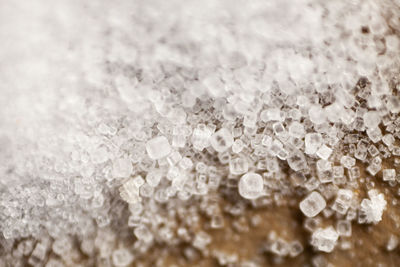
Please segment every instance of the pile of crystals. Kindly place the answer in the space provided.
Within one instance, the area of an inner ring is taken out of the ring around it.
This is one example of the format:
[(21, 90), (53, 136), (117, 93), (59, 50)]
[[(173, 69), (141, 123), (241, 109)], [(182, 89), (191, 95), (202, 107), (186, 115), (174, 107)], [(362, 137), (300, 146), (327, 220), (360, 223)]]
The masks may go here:
[[(80, 251), (101, 265), (127, 266), (156, 243), (174, 245), (184, 241), (206, 254), (213, 237), (202, 231), (194, 233), (187, 226), (197, 224), (202, 212), (210, 214), (212, 227), (221, 228), (221, 212), (215, 205), (214, 197), (222, 193), (226, 197), (241, 197), (243, 202), (283, 205), (279, 199), (296, 195), (304, 196), (298, 207), (307, 219), (304, 227), (310, 231), (311, 243), (318, 251), (331, 252), (339, 238), (351, 236), (351, 223), (380, 223), (387, 204), (384, 193), (375, 188), (375, 177), (394, 187), (400, 179), (396, 169), (400, 162), (400, 128), (399, 65), (400, 39), (399, 6), (389, 1), (335, 1), (299, 0), (295, 5), (290, 1), (213, 1), (101, 1), (85, 6), (78, 1), (61, 1), (53, 6), (42, 0), (6, 6), (12, 18), (4, 24), (19, 30), (21, 21), (29, 21), (35, 30), (21, 33), (17, 30), (8, 38), (22, 45), (6, 48), (0, 55), (2, 72), (0, 90), (5, 97), (0, 100), (0, 229), (4, 251), (8, 251), (2, 259), (18, 267), (26, 257), (31, 265), (59, 266), (61, 260), (69, 266), (78, 252), (72, 247), (80, 243)], [(269, 248), (274, 254), (297, 256), (307, 244), (276, 239)], [(336, 217), (337, 225), (319, 227), (321, 217)], [(393, 167), (383, 168), (383, 161), (393, 160)], [(130, 237), (134, 244), (126, 245), (121, 236)], [(49, 52), (41, 53), (44, 41)], [(32, 54), (19, 54), (28, 47)]]

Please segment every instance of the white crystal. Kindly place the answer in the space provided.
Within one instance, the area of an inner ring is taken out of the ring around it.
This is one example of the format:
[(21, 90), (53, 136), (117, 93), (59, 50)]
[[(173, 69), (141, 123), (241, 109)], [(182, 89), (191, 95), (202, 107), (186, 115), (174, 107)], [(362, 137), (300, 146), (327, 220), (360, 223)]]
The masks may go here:
[(127, 249), (123, 248), (115, 250), (114, 250), (112, 254), (112, 260), (113, 264), (117, 267), (123, 267), (127, 266), (132, 263), (132, 262), (134, 258), (132, 254)]
[(342, 156), (342, 157), (340, 161), (340, 162), (344, 167), (349, 169), (355, 165), (356, 161), (355, 159), (349, 156)]
[(183, 92), (181, 96), (182, 106), (187, 107), (185, 108), (190, 108), (194, 106), (196, 102), (196, 96), (194, 96), (189, 90), (184, 92)]
[(159, 136), (149, 140), (146, 144), (146, 150), (150, 158), (154, 160), (160, 159), (169, 155), (171, 151), (171, 147), (168, 141), (168, 139), (164, 136)]
[(133, 170), (133, 168), (131, 160), (127, 158), (119, 158), (121, 159), (116, 159), (113, 163), (113, 176), (117, 178), (126, 178), (130, 176)]
[(326, 206), (326, 202), (324, 198), (318, 192), (314, 191), (308, 195), (305, 199), (300, 202), (300, 209), (306, 217), (313, 217), (319, 214)]
[(209, 140), (212, 134), (212, 132), (210, 128), (203, 124), (199, 124), (193, 131), (191, 139), (193, 146), (195, 149), (201, 151), (205, 148), (209, 146), (210, 142), (210, 140)]
[(159, 170), (153, 170), (149, 172), (148, 172), (146, 176), (146, 181), (150, 186), (155, 187), (158, 185), (162, 177), (162, 172)]
[(184, 170), (188, 170), (192, 168), (193, 166), (193, 162), (190, 158), (186, 157), (183, 157), (180, 161), (178, 165), (179, 165), (180, 168)]
[(299, 138), (300, 138), (304, 137), (305, 133), (304, 126), (300, 123), (296, 121), (295, 121), (291, 123), (288, 129), (289, 130), (289, 134), (294, 137)]
[(383, 172), (383, 180), (386, 181), (394, 181), (396, 178), (396, 173), (395, 169), (384, 169)]
[(388, 251), (392, 251), (397, 248), (397, 247), (399, 243), (399, 238), (396, 236), (392, 234), (393, 235), (390, 235), (388, 242), (386, 246), (386, 247)]
[(382, 138), (382, 133), (380, 129), (378, 128), (371, 128), (367, 130), (367, 134), (370, 139), (373, 143), (375, 143), (379, 142)]
[(321, 134), (317, 133), (309, 133), (305, 135), (305, 153), (308, 154), (315, 154), (322, 144), (322, 138)]
[(332, 153), (332, 149), (330, 148), (324, 144), (318, 149), (318, 151), (316, 153), (321, 159), (328, 160), (328, 159)]
[(91, 158), (93, 163), (98, 164), (100, 164), (106, 162), (109, 158), (108, 151), (106, 150), (108, 149), (103, 146), (100, 147), (94, 150), (91, 154)]
[(349, 208), (350, 207), (353, 196), (353, 192), (351, 190), (347, 189), (339, 189), (337, 193), (337, 197), (332, 207), (332, 209), (336, 211), (341, 214), (345, 214)]
[(392, 134), (385, 134), (382, 139), (382, 142), (387, 146), (390, 148), (392, 147), (395, 141), (395, 139)]
[(393, 113), (399, 113), (400, 111), (400, 100), (399, 96), (389, 96), (387, 104), (388, 109)]
[(316, 165), (317, 167), (317, 171), (320, 172), (330, 171), (332, 168), (332, 162), (325, 160), (322, 159), (318, 160)]
[(239, 193), (243, 198), (250, 199), (255, 199), (261, 196), (263, 191), (263, 188), (264, 184), (262, 176), (256, 173), (250, 172), (245, 174), (240, 178), (240, 180), (238, 186)]
[(365, 113), (363, 117), (364, 123), (367, 128), (372, 129), (377, 128), (381, 121), (381, 118), (378, 112), (376, 111), (370, 111), (366, 113)]
[(332, 252), (334, 249), (339, 236), (338, 234), (332, 226), (330, 226), (326, 228), (318, 228), (312, 235), (311, 244), (319, 250), (325, 252)]
[(305, 157), (303, 153), (299, 151), (296, 151), (287, 158), (287, 160), (289, 167), (295, 171), (297, 171), (304, 170), (308, 168), (308, 165)]
[(137, 226), (139, 227), (135, 228), (134, 233), (137, 238), (145, 243), (150, 243), (153, 239), (153, 235), (150, 231), (146, 226)]
[(347, 220), (339, 220), (337, 223), (336, 230), (340, 237), (341, 236), (350, 237), (352, 233), (352, 231), (351, 222)]
[(271, 108), (269, 109), (263, 110), (260, 115), (260, 119), (265, 122), (272, 121), (283, 121), (283, 117), (281, 113), (282, 111), (278, 108)]
[(308, 191), (312, 191), (316, 189), (317, 189), (320, 184), (320, 181), (314, 177), (311, 177), (311, 178), (307, 180), (304, 184), (304, 186)]
[(318, 105), (313, 105), (309, 110), (308, 114), (311, 121), (312, 122), (316, 124), (321, 124), (325, 122), (326, 120), (326, 112)]
[(137, 179), (135, 182), (135, 180), (131, 178), (123, 184), (120, 188), (120, 192), (121, 198), (128, 202), (128, 203), (133, 204), (141, 201), (141, 199), (139, 195), (139, 186), (137, 186)]
[(236, 158), (232, 158), (229, 163), (229, 168), (231, 174), (236, 175), (242, 174), (247, 172), (249, 167), (248, 160), (244, 157), (238, 157)]
[(368, 191), (369, 199), (363, 199), (360, 206), (360, 212), (359, 217), (360, 215), (362, 219), (359, 218), (359, 222), (362, 223), (371, 223), (371, 222), (375, 224), (381, 221), (382, 219), (383, 212), (386, 208), (387, 203), (385, 199), (383, 194), (378, 192), (376, 189), (372, 189)]
[(170, 154), (167, 158), (167, 160), (170, 166), (173, 166), (177, 164), (182, 158), (181, 154), (177, 151), (175, 151), (171, 153)]
[(243, 141), (239, 139), (235, 140), (232, 146), (232, 151), (235, 153), (240, 153), (242, 150), (244, 146)]
[(295, 257), (302, 253), (304, 249), (302, 244), (297, 240), (296, 240), (292, 242), (291, 241), (290, 246), (289, 254), (291, 257)]
[(230, 131), (224, 128), (222, 128), (216, 132), (211, 136), (210, 141), (211, 146), (218, 152), (223, 152), (230, 148), (234, 142), (233, 137)]

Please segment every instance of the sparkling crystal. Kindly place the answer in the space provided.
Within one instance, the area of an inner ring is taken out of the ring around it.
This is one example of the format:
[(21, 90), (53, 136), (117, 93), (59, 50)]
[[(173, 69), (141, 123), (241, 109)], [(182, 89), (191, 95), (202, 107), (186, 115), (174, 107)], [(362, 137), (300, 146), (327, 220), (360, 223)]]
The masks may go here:
[(312, 177), (306, 181), (304, 185), (304, 186), (308, 191), (312, 191), (316, 189), (317, 189), (320, 184), (320, 181), (314, 177)]
[(314, 217), (320, 213), (326, 206), (326, 201), (318, 192), (314, 191), (308, 195), (305, 199), (300, 202), (300, 209), (306, 217)]
[(289, 167), (295, 171), (298, 171), (303, 170), (308, 168), (307, 162), (305, 158), (304, 154), (298, 151), (290, 155), (287, 159), (287, 161), (289, 165)]
[(364, 123), (367, 128), (372, 129), (377, 128), (381, 121), (381, 118), (378, 112), (376, 111), (370, 111), (366, 113), (365, 113), (363, 117)]
[(166, 137), (164, 136), (159, 136), (149, 140), (146, 144), (146, 150), (148, 154), (151, 159), (160, 159), (169, 155), (171, 151), (171, 147)]
[(114, 160), (113, 165), (113, 176), (117, 178), (126, 178), (130, 176), (133, 171), (133, 168), (131, 160), (127, 158), (122, 158)]
[(289, 134), (294, 137), (299, 138), (300, 138), (304, 137), (305, 133), (305, 131), (304, 126), (300, 123), (296, 121), (295, 121), (291, 123), (288, 129), (289, 130)]
[(240, 153), (242, 150), (244, 146), (243, 141), (239, 139), (235, 140), (232, 146), (232, 151), (235, 153)]
[(272, 121), (283, 121), (284, 119), (281, 113), (282, 112), (280, 109), (276, 108), (270, 108), (272, 109), (263, 110), (260, 115), (260, 119), (265, 122)]
[(387, 106), (389, 110), (393, 113), (399, 113), (400, 111), (400, 100), (398, 96), (389, 96), (387, 103)]
[(317, 151), (316, 153), (321, 159), (328, 160), (328, 159), (332, 153), (332, 149), (327, 146), (324, 143)]
[(396, 173), (395, 169), (384, 169), (382, 173), (383, 173), (383, 180), (386, 181), (394, 181), (396, 178)]
[(256, 173), (248, 172), (250, 173), (247, 173), (241, 177), (238, 184), (239, 194), (243, 197), (247, 199), (255, 199), (261, 196), (263, 191), (263, 180), (262, 176)]
[(186, 170), (190, 170), (193, 166), (193, 162), (190, 158), (186, 157), (183, 157), (179, 162), (179, 164), (178, 164), (181, 169)]
[(349, 208), (350, 207), (353, 196), (353, 192), (351, 190), (345, 189), (339, 189), (337, 193), (337, 196), (335, 201), (332, 207), (332, 209), (336, 211), (341, 214), (345, 214)]
[(387, 134), (383, 136), (382, 141), (384, 144), (390, 148), (392, 147), (395, 141), (395, 139), (392, 134)]
[(361, 174), (360, 169), (359, 167), (355, 166), (351, 168), (350, 169), (348, 172), (350, 180), (354, 180), (360, 177)]
[(349, 156), (342, 156), (341, 161), (340, 159), (340, 163), (346, 168), (349, 169), (355, 165), (356, 161), (355, 159)]
[(379, 142), (382, 138), (382, 133), (380, 129), (378, 128), (371, 128), (367, 130), (367, 134), (370, 139), (373, 143), (375, 143)]
[(230, 131), (224, 128), (221, 128), (220, 130), (216, 132), (211, 136), (210, 143), (213, 148), (218, 152), (223, 152), (230, 148), (233, 144), (234, 140), (233, 141), (233, 137)]
[(229, 163), (230, 174), (231, 173), (237, 175), (242, 174), (247, 172), (249, 167), (248, 160), (244, 157), (238, 157), (236, 158), (232, 158)]
[(212, 134), (212, 130), (203, 124), (199, 124), (193, 131), (191, 139), (192, 143), (194, 148), (200, 151), (209, 146), (210, 142), (210, 140), (209, 140)]
[(326, 114), (324, 110), (318, 105), (313, 105), (309, 110), (308, 114), (311, 121), (312, 122), (316, 124), (321, 124), (325, 122), (326, 120)]
[(365, 198), (362, 201), (360, 206), (360, 210), (359, 217), (358, 219), (359, 223), (375, 223), (375, 224), (381, 221), (383, 212), (386, 208), (387, 203), (385, 199), (383, 194), (374, 189), (372, 189), (368, 191), (368, 193), (369, 199)]
[(331, 226), (330, 226), (326, 228), (319, 228), (312, 234), (311, 243), (314, 247), (321, 251), (326, 252), (332, 252), (336, 245), (337, 239), (338, 241), (339, 236), (335, 229)]
[(322, 144), (322, 138), (321, 134), (317, 133), (309, 133), (305, 135), (305, 153), (308, 154), (315, 154)]

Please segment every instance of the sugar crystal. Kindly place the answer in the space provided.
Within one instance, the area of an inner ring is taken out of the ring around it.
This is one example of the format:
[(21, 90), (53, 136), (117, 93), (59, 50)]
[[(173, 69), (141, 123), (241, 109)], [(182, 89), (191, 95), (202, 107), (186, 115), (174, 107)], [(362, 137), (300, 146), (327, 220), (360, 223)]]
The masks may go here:
[(119, 159), (114, 160), (113, 165), (113, 173), (114, 177), (119, 178), (126, 178), (130, 176), (133, 170), (132, 161), (126, 158), (121, 158)]
[(382, 173), (383, 173), (383, 180), (386, 181), (394, 181), (396, 178), (396, 173), (395, 169), (384, 169)]
[(221, 129), (213, 134), (210, 139), (210, 143), (213, 148), (218, 152), (223, 152), (230, 148), (232, 145), (234, 141), (231, 132), (224, 128), (221, 128)]
[(317, 133), (309, 133), (305, 135), (305, 153), (310, 154), (315, 154), (322, 144), (322, 138), (321, 134)]
[(370, 111), (366, 113), (365, 113), (363, 117), (364, 123), (367, 128), (372, 129), (377, 128), (380, 123), (381, 119), (379, 113), (376, 111)]
[(263, 180), (262, 176), (256, 173), (249, 172), (244, 175), (240, 178), (238, 186), (239, 194), (243, 197), (247, 199), (255, 199), (261, 196), (263, 191)]
[(332, 252), (335, 247), (337, 241), (339, 237), (339, 236), (335, 229), (331, 226), (330, 226), (326, 228), (318, 228), (312, 235), (311, 244), (319, 250), (325, 252)]
[(237, 175), (242, 174), (247, 172), (249, 167), (248, 162), (248, 160), (244, 157), (238, 157), (236, 158), (232, 158), (229, 163), (229, 168), (231, 173), (235, 175)]
[(320, 213), (326, 206), (326, 201), (318, 192), (314, 191), (308, 195), (305, 199), (300, 202), (300, 209), (306, 217), (314, 217)]
[(340, 237), (341, 236), (350, 237), (352, 233), (352, 231), (351, 222), (347, 220), (339, 220), (337, 223), (336, 230)]
[(171, 151), (171, 147), (166, 137), (164, 136), (159, 136), (149, 140), (146, 144), (146, 150), (150, 158), (154, 160), (160, 159), (169, 155)]

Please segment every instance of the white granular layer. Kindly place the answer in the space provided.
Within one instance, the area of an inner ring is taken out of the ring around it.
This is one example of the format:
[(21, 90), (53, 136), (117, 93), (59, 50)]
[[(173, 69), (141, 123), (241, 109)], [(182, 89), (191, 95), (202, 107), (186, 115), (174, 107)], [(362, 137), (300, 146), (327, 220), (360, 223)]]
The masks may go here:
[[(378, 224), (386, 207), (385, 195), (376, 190), (370, 177), (382, 175), (383, 182), (392, 186), (398, 179), (394, 166), (382, 170), (383, 160), (400, 155), (399, 139), (400, 83), (398, 79), (400, 43), (399, 5), (392, 1), (320, 1), (316, 0), (234, 1), (155, 0), (113, 1), (46, 0), (30, 1), (17, 0), (0, 2), (0, 228), (0, 232), (12, 251), (14, 240), (30, 237), (40, 240), (35, 246), (23, 243), (29, 248), (29, 263), (44, 263), (48, 251), (65, 255), (59, 248), (75, 245), (72, 236), (78, 237), (82, 251), (90, 257), (98, 253), (100, 259), (107, 259), (116, 266), (127, 266), (133, 262), (137, 254), (145, 253), (153, 243), (176, 244), (183, 240), (204, 252), (213, 238), (202, 231), (191, 237), (182, 226), (177, 237), (171, 237), (182, 219), (188, 225), (201, 214), (212, 214), (210, 225), (221, 228), (222, 209), (212, 209), (203, 203), (215, 202), (212, 197), (223, 192), (225, 197), (245, 202), (274, 204), (287, 197), (302, 196), (299, 208), (306, 217), (337, 215), (349, 222)], [(321, 251), (331, 252), (339, 236), (333, 228), (317, 229), (312, 235), (312, 244)], [(303, 247), (295, 242), (293, 248), (276, 239), (272, 250), (279, 256), (298, 255)], [(137, 243), (132, 247), (125, 247), (121, 240), (115, 251), (107, 247), (108, 241), (113, 242), (126, 229)], [(359, 199), (352, 193), (367, 185), (369, 198)], [(8, 252), (8, 257), (23, 258), (22, 254)], [(336, 199), (328, 206), (325, 199)], [(366, 173), (360, 171), (360, 165), (365, 165)], [(52, 247), (52, 239), (61, 241)]]

